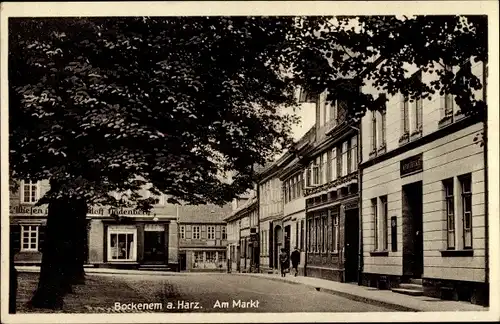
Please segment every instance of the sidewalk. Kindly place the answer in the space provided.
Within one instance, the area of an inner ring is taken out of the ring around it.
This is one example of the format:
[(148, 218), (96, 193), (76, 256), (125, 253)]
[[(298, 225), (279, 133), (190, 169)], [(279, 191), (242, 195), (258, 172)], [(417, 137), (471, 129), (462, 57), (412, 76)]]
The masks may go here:
[(380, 290), (355, 284), (343, 283), (332, 281), (309, 277), (287, 275), (284, 279), (277, 274), (257, 274), (250, 273), (241, 275), (263, 277), (272, 280), (283, 281), (296, 284), (303, 284), (314, 288), (319, 291), (326, 292), (338, 295), (354, 300), (389, 307), (401, 311), (421, 311), (432, 312), (455, 311), (488, 311), (489, 308), (464, 302), (443, 300), (435, 298), (423, 296), (411, 296), (395, 293), (389, 290)]
[[(197, 275), (207, 275), (224, 274), (227, 272), (212, 271), (214, 272), (185, 272), (163, 271), (140, 270), (130, 269), (125, 269), (103, 268), (89, 267), (85, 267), (85, 273), (90, 275), (95, 274), (109, 274), (132, 275), (149, 275), (162, 276)], [(40, 266), (16, 266), (16, 268), (19, 272), (36, 273), (40, 272)]]

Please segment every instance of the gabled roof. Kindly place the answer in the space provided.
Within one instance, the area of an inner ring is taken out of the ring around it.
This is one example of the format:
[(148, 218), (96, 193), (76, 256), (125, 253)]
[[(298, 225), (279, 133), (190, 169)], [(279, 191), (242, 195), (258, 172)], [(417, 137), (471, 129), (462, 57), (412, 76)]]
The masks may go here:
[(225, 222), (240, 218), (244, 213), (244, 211), (248, 210), (252, 207), (257, 206), (258, 200), (257, 202), (257, 197), (258, 196), (254, 195), (248, 199), (244, 204), (235, 210), (226, 217), (224, 219)]
[(189, 205), (179, 206), (179, 223), (224, 223), (223, 219), (228, 216), (231, 212), (231, 204), (227, 204), (221, 207), (214, 205)]

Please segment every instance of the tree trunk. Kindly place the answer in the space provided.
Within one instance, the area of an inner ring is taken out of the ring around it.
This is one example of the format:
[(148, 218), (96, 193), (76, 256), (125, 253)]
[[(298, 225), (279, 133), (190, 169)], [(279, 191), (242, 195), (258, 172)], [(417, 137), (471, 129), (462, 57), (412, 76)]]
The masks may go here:
[(70, 267), (69, 272), (69, 280), (71, 284), (76, 285), (84, 284), (85, 280), (84, 264), (87, 246), (86, 242), (87, 240), (87, 222), (86, 217), (88, 209), (86, 203), (82, 201), (75, 201), (72, 205), (72, 209), (74, 210), (75, 220), (75, 232), (73, 238), (71, 247), (72, 249), (70, 257), (71, 257), (71, 262), (69, 262)]
[[(37, 308), (61, 309), (63, 305), (63, 298), (65, 294), (72, 292), (72, 285), (75, 279), (78, 267), (80, 247), (83, 243), (80, 238), (85, 228), (82, 229), (81, 214), (86, 215), (87, 210), (85, 203), (73, 200), (61, 199), (50, 203), (47, 219), (46, 237), (45, 244), (43, 251), (41, 269), (38, 286), (37, 290), (30, 302), (31, 306)], [(83, 262), (80, 269), (83, 273)]]

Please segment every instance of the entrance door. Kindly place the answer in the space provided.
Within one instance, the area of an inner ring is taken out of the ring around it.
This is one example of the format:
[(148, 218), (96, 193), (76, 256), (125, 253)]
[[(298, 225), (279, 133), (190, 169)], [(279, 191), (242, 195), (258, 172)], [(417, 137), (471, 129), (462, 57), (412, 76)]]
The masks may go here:
[(274, 268), (277, 269), (279, 268), (279, 263), (278, 261), (279, 255), (281, 251), (280, 251), (283, 245), (282, 240), (282, 229), (280, 225), (275, 226), (274, 235)]
[(144, 231), (144, 262), (152, 264), (165, 264), (165, 231)]
[(187, 263), (186, 258), (186, 253), (180, 253), (179, 256), (180, 270), (185, 272)]
[[(291, 242), (290, 244), (291, 236), (290, 238), (291, 232), (291, 227), (290, 225), (286, 225), (284, 229), (284, 245), (285, 251), (289, 254), (290, 254), (291, 248)], [(290, 258), (287, 260), (289, 261), (288, 268), (290, 267)]]
[(423, 209), (422, 182), (418, 182), (404, 186), (403, 185), (402, 196), (402, 211), (403, 233), (403, 275), (413, 278), (421, 278), (423, 271), (423, 222), (422, 215)]
[(345, 282), (358, 282), (358, 263), (359, 259), (358, 255), (359, 251), (359, 213), (357, 208), (352, 210), (346, 210), (345, 215), (345, 261), (344, 265), (345, 269)]

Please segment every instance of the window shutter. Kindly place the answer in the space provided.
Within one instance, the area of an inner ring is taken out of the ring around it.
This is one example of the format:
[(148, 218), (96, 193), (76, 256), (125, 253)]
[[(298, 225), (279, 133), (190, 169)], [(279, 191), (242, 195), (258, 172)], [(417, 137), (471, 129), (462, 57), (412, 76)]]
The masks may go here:
[(43, 252), (44, 244), (45, 240), (45, 236), (46, 226), (42, 225), (41, 224), (38, 228), (38, 251)]
[(12, 250), (14, 255), (19, 252), (21, 248), (21, 226), (16, 224), (17, 225), (11, 225), (10, 228), (10, 236), (11, 252)]

